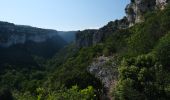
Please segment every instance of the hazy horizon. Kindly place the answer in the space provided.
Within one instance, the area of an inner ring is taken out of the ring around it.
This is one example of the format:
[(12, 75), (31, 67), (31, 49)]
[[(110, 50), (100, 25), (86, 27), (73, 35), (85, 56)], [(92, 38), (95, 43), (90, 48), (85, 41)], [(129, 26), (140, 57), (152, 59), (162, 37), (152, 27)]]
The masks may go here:
[(0, 13), (1, 11), (0, 21), (3, 21), (13, 23), (19, 25), (25, 25), (42, 28), (59, 30), (60, 31), (71, 31), (75, 30), (94, 29), (99, 28), (111, 21), (122, 18), (124, 15), (125, 17), (125, 10), (124, 12), (125, 6), (131, 1), (129, 0), (78, 0), (29, 0), (25, 1), (21, 0), (0, 0)]

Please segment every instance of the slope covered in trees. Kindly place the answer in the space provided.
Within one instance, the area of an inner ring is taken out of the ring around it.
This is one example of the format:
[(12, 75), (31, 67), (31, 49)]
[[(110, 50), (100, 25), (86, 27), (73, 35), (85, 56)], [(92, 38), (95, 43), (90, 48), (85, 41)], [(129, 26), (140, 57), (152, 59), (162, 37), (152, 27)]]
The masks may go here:
[[(9, 100), (13, 99), (24, 100), (47, 100), (80, 100), (78, 99), (85, 100), (101, 100), (99, 99), (107, 100), (108, 92), (111, 92), (108, 98), (112, 98), (116, 100), (168, 100), (170, 97), (170, 61), (170, 6), (168, 6), (163, 10), (157, 10), (146, 13), (143, 17), (144, 17), (145, 21), (138, 23), (131, 27), (125, 29), (123, 28), (115, 30), (112, 29), (115, 23), (111, 22), (103, 28), (96, 30), (107, 34), (100, 42), (90, 46), (86, 47), (77, 48), (76, 44), (71, 44), (61, 50), (51, 59), (42, 63), (42, 59), (38, 59), (40, 65), (39, 69), (37, 69), (23, 68), (18, 67), (18, 70), (16, 70), (11, 66), (5, 67), (5, 70), (1, 74), (0, 86), (1, 86), (0, 94), (0, 98)], [(93, 75), (89, 73), (87, 69), (90, 64), (98, 57), (103, 56), (114, 56), (114, 61), (117, 65), (116, 72), (118, 72), (117, 80), (114, 80), (115, 84), (111, 87), (112, 91), (108, 91), (100, 80)], [(90, 38), (91, 35), (87, 35), (86, 37)], [(80, 33), (85, 33), (88, 31), (83, 31)]]

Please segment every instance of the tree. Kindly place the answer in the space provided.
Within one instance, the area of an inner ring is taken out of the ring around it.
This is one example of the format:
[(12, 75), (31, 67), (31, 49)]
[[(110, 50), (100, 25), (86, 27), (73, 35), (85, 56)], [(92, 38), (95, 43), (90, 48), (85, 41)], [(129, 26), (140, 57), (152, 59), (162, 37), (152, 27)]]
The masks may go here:
[(155, 59), (153, 55), (149, 54), (147, 55), (142, 55), (135, 58), (134, 58), (123, 60), (119, 69), (119, 79), (115, 92), (116, 99), (121, 100), (143, 100), (147, 99), (152, 100), (165, 99), (166, 97), (164, 94), (166, 85), (164, 79), (164, 72), (162, 66), (163, 65), (158, 64), (156, 59)]

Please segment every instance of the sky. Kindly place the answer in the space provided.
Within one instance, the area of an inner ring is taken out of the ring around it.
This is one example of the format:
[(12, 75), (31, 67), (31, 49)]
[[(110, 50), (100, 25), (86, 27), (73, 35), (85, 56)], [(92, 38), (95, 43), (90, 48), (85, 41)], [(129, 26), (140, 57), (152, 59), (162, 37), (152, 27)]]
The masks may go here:
[(53, 29), (63, 31), (81, 30), (88, 29), (99, 28), (103, 26), (109, 22), (110, 21), (114, 21), (112, 20), (123, 18), (121, 17), (125, 16), (125, 12), (124, 10), (126, 6), (130, 1), (131, 0), (0, 0), (0, 21), (5, 21), (21, 25), (28, 25), (36, 27), (51, 29)]

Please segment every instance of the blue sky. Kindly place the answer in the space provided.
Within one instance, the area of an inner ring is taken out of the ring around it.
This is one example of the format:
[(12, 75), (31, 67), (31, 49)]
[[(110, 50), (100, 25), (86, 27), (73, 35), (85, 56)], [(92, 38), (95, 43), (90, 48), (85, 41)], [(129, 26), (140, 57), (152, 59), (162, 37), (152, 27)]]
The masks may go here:
[(53, 29), (64, 31), (75, 30), (82, 30), (92, 28), (98, 28), (103, 26), (109, 22), (109, 21), (122, 18), (125, 14), (124, 10), (126, 5), (128, 4), (130, 0), (0, 0), (0, 21), (6, 21), (11, 22), (16, 24), (27, 25), (44, 28)]

